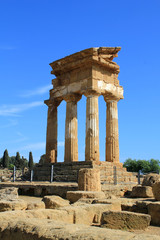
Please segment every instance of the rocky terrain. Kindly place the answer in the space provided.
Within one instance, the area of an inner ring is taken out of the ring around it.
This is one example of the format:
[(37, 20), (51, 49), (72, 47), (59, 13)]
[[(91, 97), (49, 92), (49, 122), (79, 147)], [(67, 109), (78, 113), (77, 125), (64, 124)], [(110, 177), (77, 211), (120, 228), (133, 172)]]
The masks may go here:
[(24, 239), (31, 240), (42, 239), (40, 240), (51, 239), (71, 240), (80, 239), (94, 239), (92, 240), (102, 239), (106, 240), (113, 239), (138, 240), (140, 239), (147, 240), (151, 239), (156, 240), (160, 239), (160, 210), (159, 193), (160, 189), (159, 178), (157, 179), (157, 175), (153, 180), (153, 175), (145, 178), (142, 184), (135, 186), (130, 194), (130, 197), (113, 197), (107, 198), (102, 191), (84, 191), (80, 190), (76, 191), (68, 191), (65, 199), (55, 195), (40, 197), (18, 196), (18, 188), (11, 187), (0, 189), (0, 239), (7, 240)]

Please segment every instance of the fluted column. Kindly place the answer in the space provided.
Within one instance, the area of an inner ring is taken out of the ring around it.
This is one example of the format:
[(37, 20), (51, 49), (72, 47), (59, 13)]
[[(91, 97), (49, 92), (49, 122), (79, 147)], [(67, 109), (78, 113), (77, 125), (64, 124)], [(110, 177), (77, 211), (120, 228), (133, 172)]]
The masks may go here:
[(78, 144), (77, 123), (77, 102), (81, 99), (81, 95), (77, 94), (72, 94), (74, 95), (68, 95), (64, 97), (64, 99), (67, 103), (66, 109), (66, 113), (65, 132), (65, 151), (64, 162), (67, 162), (78, 161)]
[(100, 160), (99, 157), (99, 120), (98, 103), (98, 99), (99, 95), (97, 95), (94, 93), (86, 93), (85, 96), (87, 97), (86, 108), (86, 129), (85, 148), (85, 161), (93, 161), (97, 162)]
[(117, 101), (115, 100), (109, 100), (104, 97), (107, 106), (106, 117), (106, 161), (112, 162), (119, 163), (119, 141), (118, 124), (118, 116)]
[(47, 127), (46, 145), (46, 162), (53, 163), (57, 162), (57, 108), (59, 105), (61, 101), (56, 101), (56, 100), (54, 101), (48, 101), (44, 102), (48, 105), (48, 110)]

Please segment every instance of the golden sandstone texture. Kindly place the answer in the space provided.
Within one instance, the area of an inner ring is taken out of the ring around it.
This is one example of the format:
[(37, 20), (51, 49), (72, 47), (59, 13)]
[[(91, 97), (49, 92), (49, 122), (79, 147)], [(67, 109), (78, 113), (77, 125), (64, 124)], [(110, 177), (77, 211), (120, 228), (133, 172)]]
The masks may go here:
[(118, 113), (117, 104), (120, 99), (123, 99), (123, 88), (119, 85), (118, 74), (120, 70), (118, 65), (112, 60), (117, 57), (121, 47), (101, 47), (97, 48), (90, 48), (58, 60), (51, 63), (52, 71), (50, 72), (56, 76), (56, 78), (52, 80), (53, 87), (50, 91), (50, 98), (44, 102), (48, 107), (47, 133), (46, 144), (46, 162), (51, 163), (57, 163), (57, 109), (63, 100), (66, 101), (65, 139), (65, 149), (64, 162), (71, 162), (78, 161), (78, 137), (77, 132), (78, 128), (77, 109), (77, 103), (83, 95), (86, 97), (86, 125), (85, 148), (85, 161), (91, 161), (98, 162), (100, 161), (99, 154), (99, 119), (98, 98), (102, 95), (106, 103), (106, 161), (109, 162), (119, 163), (119, 147), (118, 124)]
[(96, 227), (92, 227), (81, 224), (76, 225), (74, 224), (65, 223), (46, 219), (40, 220), (42, 219), (32, 219), (32, 221), (29, 219), (23, 219), (21, 218), (17, 220), (10, 220), (9, 225), (7, 221), (0, 222), (0, 239), (7, 240), (40, 240), (38, 239), (47, 240), (74, 240), (72, 239), (87, 240), (120, 240), (118, 239), (127, 240), (141, 240), (139, 239), (148, 240), (159, 240), (159, 236), (146, 234), (140, 234), (132, 233), (124, 231), (107, 229), (104, 229)]
[(100, 170), (98, 169), (94, 169), (94, 168), (89, 169), (85, 168), (87, 169), (81, 169), (79, 170), (78, 183), (78, 190), (87, 191), (101, 191), (100, 173)]
[(146, 214), (137, 213), (133, 213), (124, 211), (107, 211), (109, 212), (104, 212), (102, 215), (101, 225), (102, 227), (106, 227), (112, 229), (125, 229), (123, 230), (130, 229), (137, 229), (135, 230), (143, 229), (147, 228), (149, 225), (151, 220), (151, 216)]
[[(160, 223), (155, 217), (158, 210), (156, 205), (155, 211), (150, 205), (151, 201), (146, 204), (146, 210), (149, 206), (149, 215), (147, 214), (134, 213), (121, 211), (121, 206), (125, 201), (132, 202), (132, 205), (138, 200), (134, 199), (106, 199), (105, 195), (102, 199), (93, 195), (89, 202), (87, 203), (88, 198), (82, 198), (72, 205), (68, 201), (57, 196), (45, 196), (41, 202), (41, 198), (31, 198), (29, 202), (25, 196), (26, 204), (27, 205), (32, 202), (37, 206), (32, 210), (20, 210), (4, 212), (0, 212), (0, 239), (6, 240), (24, 239), (30, 240), (41, 239), (67, 239), (71, 240), (76, 239), (106, 239), (110, 240), (115, 239), (135, 239), (139, 240), (140, 239), (147, 240), (149, 239), (158, 240), (159, 236), (144, 234), (129, 233), (125, 231), (113, 230), (116, 229), (130, 230), (137, 229), (144, 229), (148, 227), (151, 217), (154, 224), (157, 220), (157, 225), (160, 225)], [(45, 207), (51, 209), (37, 209), (42, 207), (40, 202), (45, 203)], [(80, 191), (82, 192), (90, 194), (90, 191)], [(112, 228), (113, 229), (103, 229), (107, 227)], [(97, 227), (93, 227), (95, 224)], [(145, 199), (144, 203), (146, 203)]]

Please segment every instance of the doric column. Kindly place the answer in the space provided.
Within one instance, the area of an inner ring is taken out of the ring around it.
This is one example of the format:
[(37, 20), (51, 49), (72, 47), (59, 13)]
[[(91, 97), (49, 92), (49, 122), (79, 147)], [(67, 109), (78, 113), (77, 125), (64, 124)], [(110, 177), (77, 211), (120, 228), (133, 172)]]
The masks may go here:
[(65, 132), (65, 152), (64, 161), (67, 162), (78, 161), (78, 145), (77, 126), (77, 102), (81, 99), (81, 95), (77, 94), (74, 94), (70, 95), (64, 96), (64, 99), (67, 103), (66, 109), (66, 113)]
[(84, 94), (87, 98), (86, 107), (86, 129), (85, 148), (85, 161), (94, 161), (96, 162), (100, 160), (99, 157), (99, 121), (98, 102), (98, 97), (100, 96), (94, 93), (88, 93), (90, 92)]
[(46, 162), (50, 163), (54, 163), (57, 162), (57, 108), (59, 105), (61, 101), (55, 101), (57, 100), (52, 101), (48, 100), (44, 102), (48, 105), (48, 110), (47, 127), (46, 145)]
[(106, 117), (106, 161), (112, 162), (119, 163), (119, 142), (118, 125), (118, 116), (117, 101), (115, 100), (109, 100), (109, 99), (104, 97), (107, 106)]

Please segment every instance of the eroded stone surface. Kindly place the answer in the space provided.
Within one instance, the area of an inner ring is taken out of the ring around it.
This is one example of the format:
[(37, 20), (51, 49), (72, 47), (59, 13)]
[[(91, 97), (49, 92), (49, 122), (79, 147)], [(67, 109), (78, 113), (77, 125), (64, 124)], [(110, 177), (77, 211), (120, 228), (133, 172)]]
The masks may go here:
[(151, 216), (151, 223), (154, 225), (160, 226), (160, 202), (152, 202), (154, 203), (150, 203), (148, 206), (148, 212)]
[(18, 197), (18, 188), (14, 187), (7, 187), (0, 189), (0, 200), (7, 200), (5, 201), (10, 200), (16, 200)]
[(45, 196), (43, 199), (44, 204), (45, 202), (45, 207), (48, 209), (53, 209), (66, 206), (69, 206), (69, 202), (68, 200), (64, 200), (64, 199), (58, 196)]
[(147, 174), (144, 178), (142, 184), (142, 186), (151, 186), (152, 187), (155, 183), (160, 181), (160, 175), (159, 174), (149, 173), (151, 174)]
[(89, 169), (81, 169), (79, 170), (78, 183), (78, 189), (82, 191), (96, 191), (100, 192), (101, 190), (100, 174), (100, 170), (99, 169), (91, 168)]
[(77, 101), (75, 101), (75, 96), (85, 95), (87, 97), (86, 106), (86, 135), (85, 158), (86, 161), (90, 161), (99, 162), (99, 127), (98, 104), (98, 96), (103, 95), (107, 104), (107, 120), (106, 153), (107, 151), (106, 161), (119, 162), (119, 151), (118, 128), (117, 101), (123, 98), (123, 89), (119, 84), (118, 75), (119, 71), (119, 67), (116, 63), (112, 61), (117, 55), (118, 51), (122, 48), (99, 47), (101, 48), (90, 48), (53, 62), (50, 64), (53, 69), (51, 73), (57, 77), (52, 81), (53, 87), (50, 91), (50, 98), (44, 102), (49, 106), (48, 115), (47, 132), (46, 155), (47, 155), (46, 162), (56, 162), (57, 154), (57, 106), (54, 102), (59, 103), (63, 100), (67, 101), (66, 121), (65, 142), (65, 162), (76, 161), (78, 160), (77, 122)]
[(16, 239), (21, 240), (39, 240), (37, 239), (49, 240), (47, 239), (53, 240), (57, 239), (58, 240), (62, 239), (67, 240), (65, 239), (71, 240), (75, 239), (84, 240), (91, 240), (89, 239), (96, 240), (120, 240), (118, 239), (127, 240), (151, 240), (149, 239), (155, 240), (159, 240), (159, 236), (146, 234), (140, 234), (132, 233), (124, 231), (116, 230), (106, 229), (95, 227), (91, 227), (84, 225), (78, 225), (49, 220), (31, 219), (33, 220), (27, 219), (23, 220), (23, 218), (19, 218), (11, 221), (9, 223), (6, 221), (0, 221), (0, 238), (4, 240), (12, 240)]
[(103, 227), (105, 227), (113, 229), (125, 229), (123, 230), (130, 229), (144, 229), (148, 227), (150, 223), (151, 218), (150, 215), (138, 213), (134, 213), (125, 211), (107, 211), (109, 212), (105, 212), (102, 214), (101, 225)]
[(103, 192), (91, 191), (68, 191), (67, 194), (67, 199), (72, 203), (76, 202), (77, 201), (81, 198), (85, 198), (85, 199), (87, 198), (94, 199), (98, 198), (96, 199), (103, 199), (105, 198), (105, 194)]
[(27, 202), (23, 201), (25, 200), (18, 199), (16, 200), (8, 200), (10, 201), (5, 200), (1, 200), (0, 203), (0, 212), (7, 211), (19, 210), (23, 210), (27, 208)]
[(32, 202), (28, 203), (27, 204), (27, 210), (38, 209), (45, 209), (45, 203), (42, 201), (37, 201), (39, 202), (35, 202), (31, 203)]
[(154, 198), (158, 201), (160, 201), (160, 182), (156, 182), (152, 187)]
[(139, 186), (134, 186), (131, 193), (131, 197), (140, 198), (153, 198), (153, 196), (152, 187), (150, 186), (145, 186), (137, 185)]

